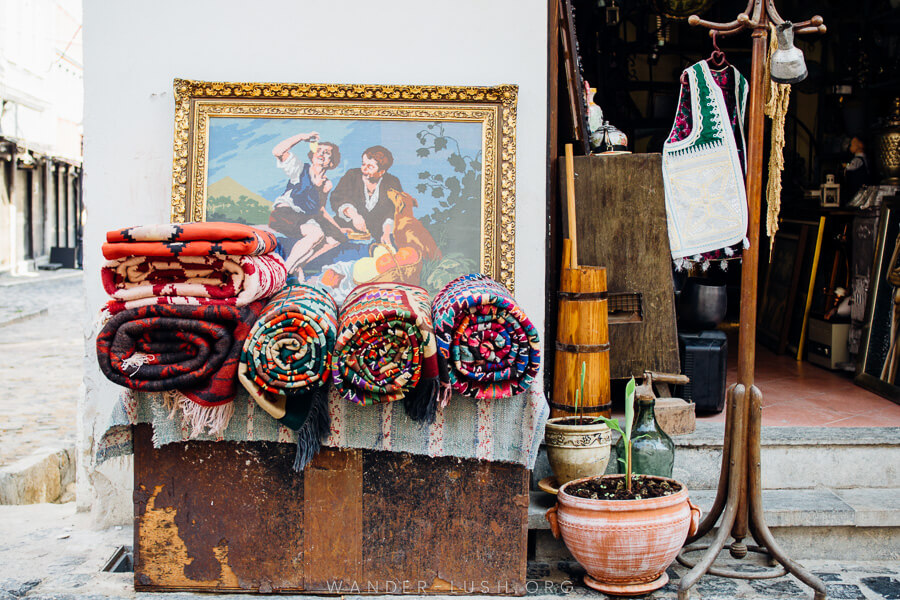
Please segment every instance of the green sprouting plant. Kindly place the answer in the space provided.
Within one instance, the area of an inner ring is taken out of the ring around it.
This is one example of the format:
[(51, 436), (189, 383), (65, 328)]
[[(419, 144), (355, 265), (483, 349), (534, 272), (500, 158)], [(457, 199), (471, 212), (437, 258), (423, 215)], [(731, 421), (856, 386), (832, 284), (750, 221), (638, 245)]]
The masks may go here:
[[(632, 485), (632, 441), (631, 437), (634, 414), (635, 381), (633, 376), (626, 385), (625, 410), (625, 429), (623, 430), (620, 425), (618, 419), (611, 419), (603, 417), (597, 417), (597, 421), (602, 421), (612, 430), (618, 431), (622, 436), (625, 442), (626, 456), (624, 460), (626, 468), (626, 490), (631, 493)], [(618, 457), (618, 460), (622, 461), (622, 457)]]
[[(585, 361), (583, 361), (582, 365), (580, 381), (580, 385), (575, 394), (575, 400), (574, 413), (576, 420), (576, 424), (583, 424), (584, 418), (583, 412), (584, 386), (586, 367)], [(579, 403), (581, 400), (581, 409), (582, 413), (579, 419)]]

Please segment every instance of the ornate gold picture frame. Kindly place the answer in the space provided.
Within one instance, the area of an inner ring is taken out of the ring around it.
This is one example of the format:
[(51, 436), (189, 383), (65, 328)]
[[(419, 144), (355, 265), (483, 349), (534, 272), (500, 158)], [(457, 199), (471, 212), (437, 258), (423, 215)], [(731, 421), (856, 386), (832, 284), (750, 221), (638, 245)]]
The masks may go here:
[(280, 237), (282, 253), (292, 275), (343, 290), (367, 281), (395, 280), (420, 285), (433, 292), (458, 275), (480, 270), (513, 290), (515, 249), (515, 139), (517, 86), (477, 87), (204, 82), (176, 79), (172, 222), (215, 220), (239, 222), (271, 229)]

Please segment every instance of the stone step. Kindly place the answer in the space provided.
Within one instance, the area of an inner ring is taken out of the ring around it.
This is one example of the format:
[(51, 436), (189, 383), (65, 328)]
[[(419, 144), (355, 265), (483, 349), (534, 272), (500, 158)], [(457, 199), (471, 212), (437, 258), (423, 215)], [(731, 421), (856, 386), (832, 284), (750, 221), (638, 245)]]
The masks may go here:
[(74, 500), (75, 470), (75, 447), (73, 443), (63, 446), (47, 447), (38, 449), (31, 455), (21, 459), (10, 465), (0, 468), (0, 505), (31, 504), (50, 502), (66, 502)]
[[(900, 489), (891, 488), (829, 489), (763, 490), (763, 505), (765, 520), (778, 542), (789, 555), (797, 559), (864, 560), (896, 560), (900, 551)], [(529, 527), (535, 539), (535, 560), (549, 560), (566, 559), (569, 555), (562, 542), (553, 539), (549, 532), (549, 525), (544, 517), (545, 511), (555, 504), (555, 496), (541, 492), (532, 492), (529, 510)], [(715, 490), (690, 490), (691, 499), (707, 513), (715, 500)]]
[[(799, 427), (764, 427), (761, 437), (762, 478), (764, 489), (814, 489), (823, 487), (835, 490), (857, 488), (900, 488), (900, 428), (892, 427), (843, 428)], [(674, 478), (684, 483), (692, 490), (715, 489), (719, 479), (724, 428), (722, 424), (698, 423), (694, 433), (672, 437), (676, 444)], [(533, 475), (534, 483), (552, 474), (542, 448)], [(615, 472), (616, 462), (614, 452), (609, 464), (608, 472)]]

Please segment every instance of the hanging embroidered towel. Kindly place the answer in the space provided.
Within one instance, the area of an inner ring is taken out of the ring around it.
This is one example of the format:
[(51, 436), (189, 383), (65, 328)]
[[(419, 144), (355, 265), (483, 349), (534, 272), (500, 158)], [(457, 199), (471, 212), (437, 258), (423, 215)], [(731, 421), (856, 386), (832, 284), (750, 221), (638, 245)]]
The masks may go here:
[(713, 77), (705, 60), (688, 67), (689, 92), (682, 86), (682, 98), (690, 93), (690, 132), (684, 139), (673, 141), (683, 124), (678, 118), (663, 149), (662, 164), (671, 255), (675, 259), (725, 249), (746, 239), (748, 215), (744, 175), (738, 148), (743, 148), (743, 123), (749, 87), (745, 78), (733, 67), (727, 67), (733, 72), (736, 102), (735, 114), (741, 139), (737, 142), (723, 92)]

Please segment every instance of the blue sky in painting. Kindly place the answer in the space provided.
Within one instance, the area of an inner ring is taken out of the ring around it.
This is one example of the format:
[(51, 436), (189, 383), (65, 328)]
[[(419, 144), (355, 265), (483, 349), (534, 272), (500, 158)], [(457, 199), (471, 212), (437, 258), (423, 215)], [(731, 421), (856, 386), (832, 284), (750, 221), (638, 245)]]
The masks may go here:
[[(327, 119), (229, 118), (215, 117), (210, 119), (207, 184), (211, 184), (227, 176), (269, 200), (274, 200), (284, 189), (286, 180), (272, 153), (272, 148), (280, 141), (301, 132), (318, 131), (322, 141), (331, 141), (339, 146), (342, 160), (339, 166), (327, 173), (335, 185), (347, 170), (360, 167), (362, 152), (368, 147), (379, 144), (389, 149), (394, 155), (394, 164), (389, 171), (399, 178), (404, 190), (417, 197), (420, 206), (414, 212), (420, 218), (432, 211), (437, 201), (428, 193), (420, 194), (414, 189), (420, 181), (418, 174), (423, 171), (442, 174), (445, 178), (455, 174), (447, 159), (452, 151), (457, 151), (452, 139), (447, 149), (425, 158), (417, 156), (416, 151), (422, 147), (416, 137), (418, 132), (426, 129), (431, 121), (367, 121)], [(474, 157), (481, 149), (482, 123), (455, 123), (444, 123), (444, 135), (456, 139), (462, 154)], [(294, 147), (293, 152), (305, 162), (309, 144), (301, 143)]]

